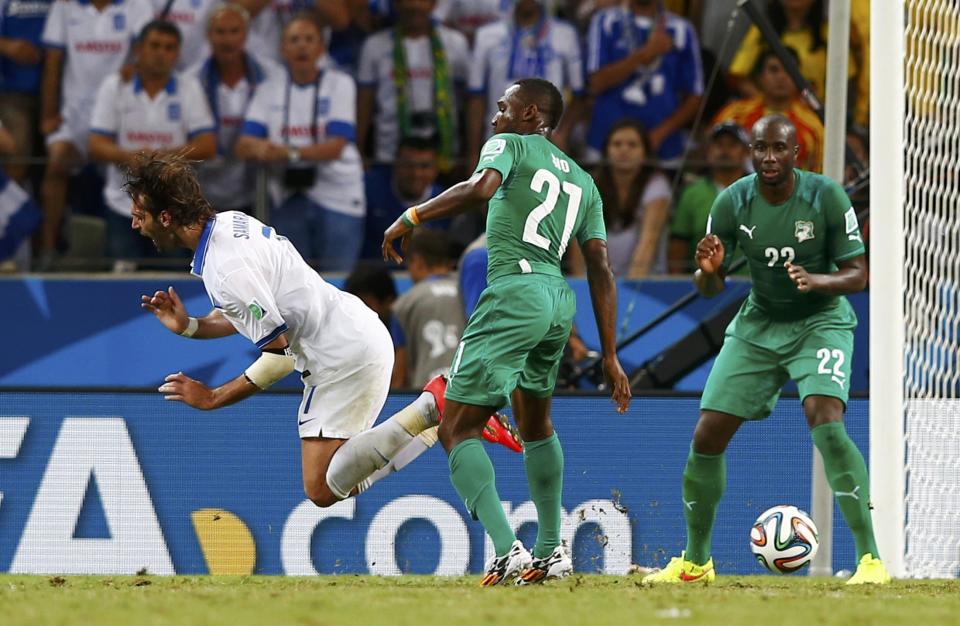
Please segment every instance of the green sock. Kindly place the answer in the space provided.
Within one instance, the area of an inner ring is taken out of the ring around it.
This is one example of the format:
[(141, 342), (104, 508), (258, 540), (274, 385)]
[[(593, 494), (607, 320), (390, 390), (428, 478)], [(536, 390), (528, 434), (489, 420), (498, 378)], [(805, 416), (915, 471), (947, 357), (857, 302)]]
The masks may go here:
[(547, 558), (560, 542), (561, 503), (564, 461), (562, 449), (556, 433), (547, 438), (531, 442), (524, 442), (524, 461), (531, 497), (536, 507), (538, 520), (538, 529), (536, 542), (533, 552), (534, 558)]
[(480, 440), (471, 438), (462, 442), (451, 450), (448, 461), (453, 485), (473, 517), (479, 520), (493, 542), (497, 556), (503, 556), (509, 551), (516, 537), (507, 520), (495, 486), (495, 474), (493, 466)]
[(724, 454), (710, 455), (696, 453), (691, 446), (683, 476), (682, 496), (687, 527), (687, 541), (685, 553), (685, 559), (699, 565), (706, 564), (710, 557), (712, 528), (717, 507), (725, 489), (726, 477), (725, 458)]
[(869, 499), (869, 481), (867, 469), (862, 455), (854, 443), (849, 437), (842, 422), (832, 422), (815, 427), (811, 432), (814, 443), (822, 456), (827, 477), (845, 520), (853, 533), (858, 560), (868, 553), (879, 559), (873, 530)]

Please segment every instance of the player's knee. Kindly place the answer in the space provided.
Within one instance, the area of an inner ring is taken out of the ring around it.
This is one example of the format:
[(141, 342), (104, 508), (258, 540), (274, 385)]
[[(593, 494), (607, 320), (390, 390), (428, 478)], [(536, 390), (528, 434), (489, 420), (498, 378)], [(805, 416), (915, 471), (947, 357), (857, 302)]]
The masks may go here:
[(726, 449), (727, 441), (722, 438), (717, 436), (717, 434), (708, 424), (701, 420), (698, 423), (695, 429), (692, 443), (693, 451), (698, 454), (713, 455), (722, 454)]
[(304, 484), (304, 488), (305, 494), (310, 501), (320, 508), (326, 508), (332, 506), (340, 501), (329, 489), (324, 483), (312, 481)]
[(833, 398), (820, 398), (808, 397), (804, 402), (803, 408), (810, 429), (826, 424), (843, 421), (843, 405), (840, 400)]

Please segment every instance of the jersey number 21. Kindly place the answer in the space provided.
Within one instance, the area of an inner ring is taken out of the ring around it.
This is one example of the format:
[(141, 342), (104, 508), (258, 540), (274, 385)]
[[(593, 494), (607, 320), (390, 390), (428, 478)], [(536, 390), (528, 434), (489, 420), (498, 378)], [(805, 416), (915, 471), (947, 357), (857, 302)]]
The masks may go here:
[(526, 220), (522, 237), (523, 241), (549, 251), (552, 242), (538, 232), (541, 221), (551, 214), (556, 207), (561, 188), (568, 197), (567, 209), (561, 238), (558, 248), (558, 257), (562, 257), (566, 249), (576, 221), (582, 196), (582, 190), (580, 186), (567, 181), (561, 182), (557, 176), (548, 170), (539, 168), (531, 179), (530, 187), (534, 192), (541, 193), (546, 185), (546, 199), (532, 210)]

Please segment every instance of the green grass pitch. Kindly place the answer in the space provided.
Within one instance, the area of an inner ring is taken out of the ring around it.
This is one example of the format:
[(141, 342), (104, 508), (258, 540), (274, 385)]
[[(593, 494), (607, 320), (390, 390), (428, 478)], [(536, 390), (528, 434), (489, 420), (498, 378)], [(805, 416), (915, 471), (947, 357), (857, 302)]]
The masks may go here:
[(751, 624), (803, 625), (960, 624), (960, 581), (897, 581), (886, 587), (846, 588), (840, 580), (799, 577), (723, 577), (709, 587), (641, 588), (638, 577), (580, 575), (534, 588), (478, 588), (478, 577), (450, 578), (411, 576), (392, 578), (341, 575), (310, 578), (277, 577), (39, 576), (0, 575), (0, 622), (6, 626), (81, 625), (228, 624), (232, 626), (286, 624), (321, 625), (410, 625), (585, 624), (589, 626), (643, 624)]

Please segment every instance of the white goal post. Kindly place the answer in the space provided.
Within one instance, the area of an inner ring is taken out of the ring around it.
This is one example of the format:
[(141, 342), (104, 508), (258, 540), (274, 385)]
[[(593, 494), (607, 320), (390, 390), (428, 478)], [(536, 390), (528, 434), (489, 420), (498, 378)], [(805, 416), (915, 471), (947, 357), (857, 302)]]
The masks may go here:
[(907, 0), (871, 3), (871, 63), (870, 316), (870, 468), (874, 523), (881, 555), (894, 577), (957, 577), (960, 573), (960, 5), (954, 0)]

